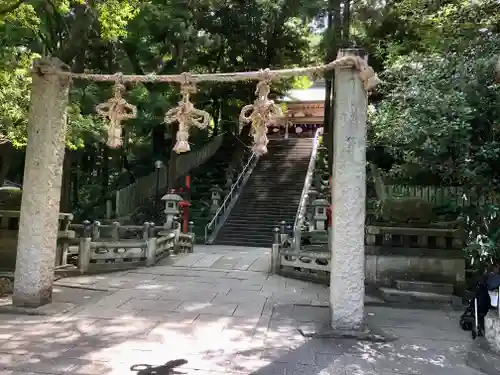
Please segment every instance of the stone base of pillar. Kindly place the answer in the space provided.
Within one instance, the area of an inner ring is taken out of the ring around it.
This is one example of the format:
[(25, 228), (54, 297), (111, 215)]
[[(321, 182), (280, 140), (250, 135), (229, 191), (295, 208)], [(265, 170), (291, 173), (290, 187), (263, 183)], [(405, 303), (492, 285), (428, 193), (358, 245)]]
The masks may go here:
[(487, 375), (498, 375), (500, 372), (500, 357), (491, 347), (484, 337), (480, 337), (475, 340), (471, 342), (470, 347), (466, 356), (466, 364), (470, 367), (479, 371)]
[(44, 316), (49, 316), (63, 314), (68, 312), (76, 307), (76, 305), (70, 303), (62, 302), (52, 302), (42, 306), (33, 308), (16, 306), (12, 304), (7, 304), (0, 306), (0, 314), (17, 314), (21, 315)]
[(324, 324), (320, 324), (316, 323), (312, 324), (305, 324), (299, 327), (299, 331), (304, 337), (311, 338), (322, 338), (341, 339), (345, 339), (374, 342), (391, 342), (396, 340), (399, 338), (392, 334), (368, 323), (363, 324), (360, 328), (355, 330), (337, 329), (332, 328), (329, 322), (325, 322)]

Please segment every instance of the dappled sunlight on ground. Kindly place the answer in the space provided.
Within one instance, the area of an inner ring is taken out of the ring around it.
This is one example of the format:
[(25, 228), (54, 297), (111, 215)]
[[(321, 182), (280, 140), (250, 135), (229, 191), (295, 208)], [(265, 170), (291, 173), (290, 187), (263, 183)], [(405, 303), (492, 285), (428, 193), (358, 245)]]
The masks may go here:
[[(438, 374), (471, 375), (478, 374), (465, 366), (463, 360), (468, 338), (458, 328), (456, 314), (432, 311), (399, 310), (380, 307), (368, 307), (368, 319), (401, 338), (397, 341), (386, 343), (370, 343), (351, 340), (307, 339), (297, 329), (303, 324), (327, 322), (330, 309), (318, 305), (329, 298), (327, 287), (265, 274), (234, 269), (217, 269), (185, 266), (189, 258), (180, 258), (182, 266), (161, 266), (105, 275), (69, 278), (59, 281), (54, 291), (54, 299), (74, 306), (70, 311), (50, 316), (0, 315), (0, 374), (5, 375), (48, 374), (115, 375), (134, 374), (143, 375), (182, 374), (215, 375), (219, 374), (294, 375), (340, 374), (345, 375)], [(199, 258), (191, 257), (192, 264), (208, 264), (207, 257)], [(223, 264), (218, 257), (211, 255), (214, 264)], [(234, 253), (230, 256), (243, 257), (248, 255)]]

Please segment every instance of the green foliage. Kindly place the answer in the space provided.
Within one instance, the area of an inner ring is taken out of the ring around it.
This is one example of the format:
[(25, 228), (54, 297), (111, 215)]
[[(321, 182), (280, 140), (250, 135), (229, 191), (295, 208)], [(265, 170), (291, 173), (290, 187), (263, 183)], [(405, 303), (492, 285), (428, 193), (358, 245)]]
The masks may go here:
[[(479, 2), (455, 1), (432, 3), (410, 0), (402, 0), (377, 10), (368, 25), (356, 25), (365, 31), (365, 41), (378, 41), (372, 49), (377, 59), (382, 59), (386, 69), (382, 75), (385, 83), (381, 90), (382, 99), (369, 114), (370, 123), (369, 136), (371, 146), (381, 148), (392, 157), (393, 163), (388, 176), (403, 183), (454, 185), (463, 186), (466, 197), (482, 198), (486, 201), (493, 201), (500, 191), (500, 85), (495, 81), (494, 66), (500, 54), (500, 46), (498, 2), (493, 0)], [(490, 264), (500, 260), (499, 236), (500, 232), (499, 208), (496, 204), (487, 206), (470, 206), (460, 210), (464, 229), (468, 235), (467, 258), (476, 265)]]
[(32, 59), (37, 55), (31, 54), (20, 48), (6, 48), (0, 51), (0, 140), (10, 140), (17, 148), (26, 144), (26, 134), (27, 112), (30, 94), (29, 87), (31, 81), (30, 74), (30, 67)]
[[(58, 57), (76, 72), (147, 74), (171, 74), (186, 71), (206, 73), (261, 69), (269, 66), (282, 68), (303, 65), (314, 59), (310, 46), (311, 36), (310, 20), (320, 11), (320, 2), (310, 2), (258, 0), (244, 1), (209, 0), (193, 1), (169, 0), (110, 0), (84, 1), (54, 0), (48, 1), (30, 0), (21, 2), (6, 0), (0, 6), (0, 143), (9, 140), (21, 150), (26, 144), (30, 75), (29, 68), (35, 57), (48, 55)], [(109, 150), (105, 145), (105, 122), (95, 114), (95, 106), (111, 97), (110, 84), (75, 81), (72, 85), (68, 110), (67, 150), (63, 186), (72, 185), (73, 210), (109, 195), (110, 190), (131, 182), (131, 172), (137, 177), (151, 172), (152, 160), (159, 158), (167, 162), (172, 141), (169, 127), (164, 132), (163, 116), (179, 99), (178, 87), (166, 84), (134, 84), (127, 87), (126, 99), (138, 107), (138, 119), (126, 121), (124, 134), (125, 146), (118, 150)], [(202, 145), (210, 134), (232, 130), (241, 107), (254, 99), (255, 82), (221, 85), (199, 84), (199, 91), (193, 99), (197, 107), (206, 110), (214, 116), (208, 131), (194, 130), (191, 139), (194, 147)], [(282, 82), (274, 87), (279, 93), (292, 86), (308, 86), (306, 78)], [(11, 176), (21, 175), (22, 171), (12, 169)]]
[(489, 205), (482, 208), (474, 207), (470, 208), (463, 213), (462, 218), (464, 223), (464, 227), (468, 234), (467, 242), (468, 244), (465, 250), (466, 255), (472, 267), (481, 269), (492, 265), (496, 265), (500, 264), (500, 207), (493, 205)]
[(416, 54), (402, 57), (384, 72), (383, 78), (387, 83), (385, 90), (385, 97), (371, 116), (371, 139), (374, 144), (384, 145), (388, 151), (401, 161), (399, 169), (394, 171), (401, 178), (411, 179), (416, 177), (415, 172), (434, 177), (443, 183), (486, 187), (496, 185), (500, 177), (497, 171), (500, 164), (500, 129), (497, 124), (500, 117), (500, 85), (495, 84), (493, 71), (496, 57), (500, 51), (499, 44), (500, 38), (486, 33), (470, 41), (470, 45), (459, 53), (451, 52), (429, 55)]

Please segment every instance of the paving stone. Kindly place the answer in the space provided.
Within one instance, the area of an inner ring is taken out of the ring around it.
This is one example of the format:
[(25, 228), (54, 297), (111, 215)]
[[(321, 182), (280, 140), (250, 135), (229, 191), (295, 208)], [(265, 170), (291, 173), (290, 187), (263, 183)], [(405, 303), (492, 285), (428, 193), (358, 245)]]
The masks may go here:
[(53, 301), (62, 302), (67, 302), (79, 305), (91, 303), (95, 302), (108, 295), (110, 293), (100, 291), (80, 289), (75, 288), (59, 287), (53, 287), (53, 296), (52, 294)]
[(266, 255), (267, 256), (262, 256), (260, 257), (254, 262), (252, 264), (248, 269), (248, 271), (257, 272), (269, 272), (270, 266), (270, 256)]
[(237, 284), (232, 286), (232, 290), (239, 291), (261, 291), (263, 288), (264, 284), (257, 281), (251, 280), (253, 279), (249, 279), (247, 280), (241, 280), (241, 282)]
[(186, 301), (176, 308), (175, 311), (182, 312), (189, 312), (203, 314), (223, 315), (232, 316), (237, 307), (237, 304), (222, 304), (204, 303), (192, 302)]
[(243, 304), (254, 303), (263, 306), (267, 300), (267, 296), (259, 291), (249, 291), (247, 290), (243, 291), (239, 291), (231, 289), (226, 295), (221, 293), (217, 295), (214, 299), (214, 303), (219, 303), (217, 302), (225, 303), (229, 302), (237, 304)]
[(209, 268), (215, 269), (219, 269), (230, 270), (235, 269), (235, 267), (242, 259), (242, 257), (229, 255), (224, 255)]
[(208, 254), (191, 265), (194, 267), (205, 268), (209, 268), (211, 267), (224, 256), (220, 254)]
[(259, 258), (259, 256), (251, 255), (249, 256), (245, 256), (241, 257), (239, 261), (233, 268), (233, 269), (237, 270), (241, 270), (245, 271), (249, 269)]
[[(132, 373), (131, 367), (141, 362), (162, 369), (167, 361), (184, 358), (189, 362), (175, 370), (191, 375), (249, 374), (260, 375), (337, 375), (414, 375), (427, 374), (480, 375), (465, 365), (465, 346), (470, 340), (470, 334), (460, 330), (457, 323), (459, 314), (450, 311), (408, 310), (371, 306), (366, 309), (369, 322), (399, 336), (399, 340), (388, 343), (370, 343), (351, 340), (306, 339), (297, 331), (300, 325), (327, 320), (329, 316), (328, 308), (317, 307), (328, 303), (328, 287), (268, 274), (269, 249), (257, 249), (250, 254), (247, 248), (197, 246), (198, 253), (173, 257), (174, 266), (164, 265), (111, 274), (68, 278), (58, 282), (60, 300), (80, 305), (70, 311), (46, 316), (33, 316), (9, 314), (0, 315), (0, 375), (60, 374), (69, 375), (120, 375)], [(112, 294), (99, 291), (74, 291), (61, 285), (86, 286), (114, 289)], [(241, 271), (255, 258), (248, 270), (260, 268), (261, 272)], [(211, 268), (216, 264), (224, 270)]]
[(120, 306), (119, 309), (126, 309), (142, 311), (143, 310), (149, 310), (160, 311), (164, 313), (173, 311), (184, 302), (181, 300), (143, 300), (132, 298), (127, 302)]
[(67, 358), (62, 357), (56, 358), (47, 358), (40, 356), (31, 356), (24, 361), (13, 366), (12, 369), (17, 371), (21, 371), (38, 373), (61, 374), (65, 372), (72, 371), (78, 365), (78, 360)]
[(239, 270), (231, 270), (226, 272), (226, 275), (222, 278), (228, 279), (251, 280), (253, 280), (259, 283), (266, 283), (269, 277), (270, 276), (266, 273), (258, 272), (246, 272)]
[(132, 298), (132, 294), (129, 292), (122, 293), (125, 291), (118, 291), (114, 293), (103, 298), (98, 301), (95, 305), (100, 307), (103, 308), (117, 308), (127, 302)]
[(262, 314), (265, 302), (263, 303), (248, 304), (248, 302), (245, 304), (238, 304), (236, 310), (235, 310), (233, 315), (239, 317), (260, 317)]
[(81, 359), (75, 359), (75, 366), (68, 371), (63, 373), (63, 375), (118, 375), (129, 374), (131, 365), (130, 364), (109, 362), (105, 361), (100, 361)]
[(206, 256), (203, 254), (199, 254), (193, 253), (195, 254), (188, 254), (181, 258), (180, 258), (173, 263), (174, 268), (175, 267), (181, 267), (192, 266), (197, 262), (204, 258)]
[[(29, 372), (21, 371), (10, 370), (2, 369), (1, 375), (40, 375), (40, 373)], [(42, 375), (57, 375), (54, 373), (45, 373)]]
[(232, 288), (227, 294), (226, 293), (227, 298), (231, 298), (235, 300), (236, 301), (245, 301), (247, 302), (252, 300), (253, 299), (262, 299), (260, 300), (267, 299), (271, 297), (272, 297), (272, 293), (267, 292), (260, 290), (237, 290)]
[(295, 305), (291, 313), (292, 318), (299, 322), (328, 322), (330, 317), (330, 313), (329, 308), (319, 307), (315, 306), (301, 305)]
[(162, 293), (159, 298), (160, 301), (165, 300), (177, 300), (195, 302), (213, 302), (214, 300), (219, 294), (215, 292), (212, 293), (190, 289), (188, 292), (180, 291), (174, 291), (170, 292)]

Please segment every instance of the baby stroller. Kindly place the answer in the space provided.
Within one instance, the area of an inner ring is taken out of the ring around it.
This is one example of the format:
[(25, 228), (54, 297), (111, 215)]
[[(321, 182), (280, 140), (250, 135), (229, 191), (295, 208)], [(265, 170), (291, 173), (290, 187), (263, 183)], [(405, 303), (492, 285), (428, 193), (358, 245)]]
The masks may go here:
[(460, 318), (460, 325), (463, 330), (467, 331), (471, 331), (472, 337), (474, 339), (479, 336), (484, 336), (484, 322), (486, 314), (490, 311), (491, 308), (499, 308), (499, 298), (500, 274), (490, 274), (484, 276), (477, 285), (474, 298), (468, 302), (470, 303)]

